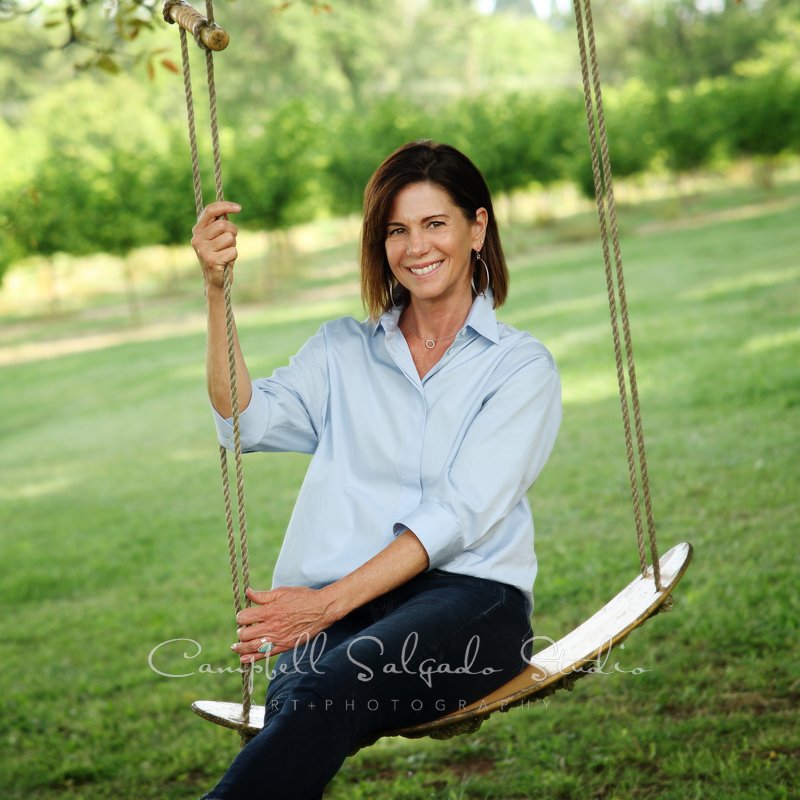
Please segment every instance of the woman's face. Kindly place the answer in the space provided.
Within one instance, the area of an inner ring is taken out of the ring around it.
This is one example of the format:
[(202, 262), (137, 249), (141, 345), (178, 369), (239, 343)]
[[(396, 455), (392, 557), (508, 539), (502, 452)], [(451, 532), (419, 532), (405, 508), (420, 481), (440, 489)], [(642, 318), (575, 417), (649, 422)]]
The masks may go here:
[(394, 198), (386, 228), (385, 250), (389, 266), (397, 281), (411, 293), (411, 302), (418, 301), (427, 302), (471, 298), (472, 250), (479, 251), (483, 244), (488, 214), (484, 208), (477, 209), (475, 221), (467, 220), (460, 208), (455, 205), (446, 191), (436, 184), (423, 182), (406, 185)]

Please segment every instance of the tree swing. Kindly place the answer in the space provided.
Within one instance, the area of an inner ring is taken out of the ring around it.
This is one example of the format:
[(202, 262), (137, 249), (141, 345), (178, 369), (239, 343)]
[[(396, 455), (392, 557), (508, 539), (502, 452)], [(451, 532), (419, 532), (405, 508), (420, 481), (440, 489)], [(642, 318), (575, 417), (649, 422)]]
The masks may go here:
[[(593, 174), (607, 289), (640, 568), (640, 574), (590, 618), (549, 647), (535, 654), (528, 665), (512, 680), (485, 697), (464, 708), (427, 723), (382, 732), (361, 743), (364, 747), (385, 736), (446, 738), (475, 731), (490, 714), (540, 699), (564, 688), (570, 689), (578, 678), (587, 674), (633, 631), (652, 616), (671, 607), (671, 593), (688, 567), (693, 552), (690, 543), (680, 543), (659, 558), (651, 499), (627, 305), (590, 0), (573, 0), (576, 22)], [(230, 38), (214, 21), (213, 0), (206, 0), (206, 17), (181, 0), (165, 0), (163, 12), (166, 22), (179, 24), (196, 208), (198, 217), (203, 208), (187, 40), (187, 30), (205, 52), (210, 106), (210, 124), (217, 201), (223, 199), (213, 60), (213, 52), (225, 49)], [(249, 583), (249, 568), (233, 336), (233, 319), (230, 295), (232, 270), (226, 268), (224, 282), (234, 437), (234, 458), (239, 539), (237, 552), (227, 451), (220, 446), (220, 460), (235, 613), (250, 603), (243, 594)], [(263, 727), (264, 706), (252, 706), (252, 665), (245, 665), (242, 672), (243, 694), (242, 704), (200, 700), (191, 707), (202, 718), (238, 731), (244, 744)], [(652, 564), (648, 565), (642, 509), (642, 500)]]

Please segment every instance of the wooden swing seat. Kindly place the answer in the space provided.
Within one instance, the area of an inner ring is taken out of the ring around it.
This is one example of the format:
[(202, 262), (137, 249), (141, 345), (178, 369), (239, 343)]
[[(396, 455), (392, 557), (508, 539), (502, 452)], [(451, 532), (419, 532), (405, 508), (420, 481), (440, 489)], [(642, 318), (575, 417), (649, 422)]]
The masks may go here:
[[(394, 730), (387, 730), (362, 743), (363, 747), (385, 736), (448, 738), (477, 730), (485, 719), (497, 711), (504, 712), (515, 706), (545, 697), (560, 689), (571, 689), (577, 678), (602, 670), (608, 659), (608, 654), (634, 630), (665, 607), (672, 591), (688, 567), (692, 556), (692, 545), (681, 542), (660, 558), (662, 589), (656, 590), (652, 566), (648, 567), (647, 574), (638, 576), (595, 614), (561, 639), (535, 654), (529, 664), (514, 678), (492, 693), (464, 708), (429, 722)], [(242, 704), (200, 700), (193, 703), (192, 710), (204, 719), (252, 737), (263, 728), (264, 706), (252, 705), (247, 725), (242, 723)]]

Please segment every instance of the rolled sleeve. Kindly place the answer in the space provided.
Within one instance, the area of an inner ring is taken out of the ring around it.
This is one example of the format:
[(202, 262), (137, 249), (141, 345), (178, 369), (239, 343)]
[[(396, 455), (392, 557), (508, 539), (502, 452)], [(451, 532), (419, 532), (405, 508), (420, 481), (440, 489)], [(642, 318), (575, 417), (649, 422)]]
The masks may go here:
[[(319, 432), (324, 424), (329, 386), (324, 325), (317, 334), (306, 342), (297, 354), (289, 359), (289, 365), (276, 369), (271, 377), (255, 379), (252, 383), (252, 400), (239, 416), (242, 451), (288, 452), (313, 453), (317, 447)], [(219, 443), (229, 450), (234, 448), (233, 418), (224, 418), (212, 407)]]
[(448, 509), (433, 501), (426, 501), (404, 517), (394, 527), (395, 537), (408, 529), (413, 532), (427, 552), (430, 569), (434, 569), (446, 563), (460, 553), (464, 545), (461, 526), (458, 520)]
[[(267, 426), (269, 410), (266, 396), (258, 390), (253, 381), (253, 390), (251, 399), (248, 405), (239, 415), (240, 441), (243, 450), (253, 449), (264, 437)], [(233, 418), (224, 418), (212, 407), (212, 411), (216, 427), (219, 443), (228, 450), (234, 450), (234, 433)]]

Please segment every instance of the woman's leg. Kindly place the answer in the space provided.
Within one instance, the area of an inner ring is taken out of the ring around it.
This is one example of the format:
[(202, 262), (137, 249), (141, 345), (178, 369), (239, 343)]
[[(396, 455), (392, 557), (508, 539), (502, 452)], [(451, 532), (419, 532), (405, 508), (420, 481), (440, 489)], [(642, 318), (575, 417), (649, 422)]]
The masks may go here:
[(513, 588), (492, 581), (431, 571), (369, 604), (328, 630), (324, 647), (307, 648), (302, 655), (283, 654), (277, 666), (285, 671), (274, 679), (267, 697), (267, 719), (263, 730), (240, 753), (208, 798), (257, 800), (261, 796), (276, 800), (318, 799), (347, 756), (369, 735), (382, 730), (428, 721), (476, 700), (516, 675), (522, 667), (530, 632), (523, 595)]

